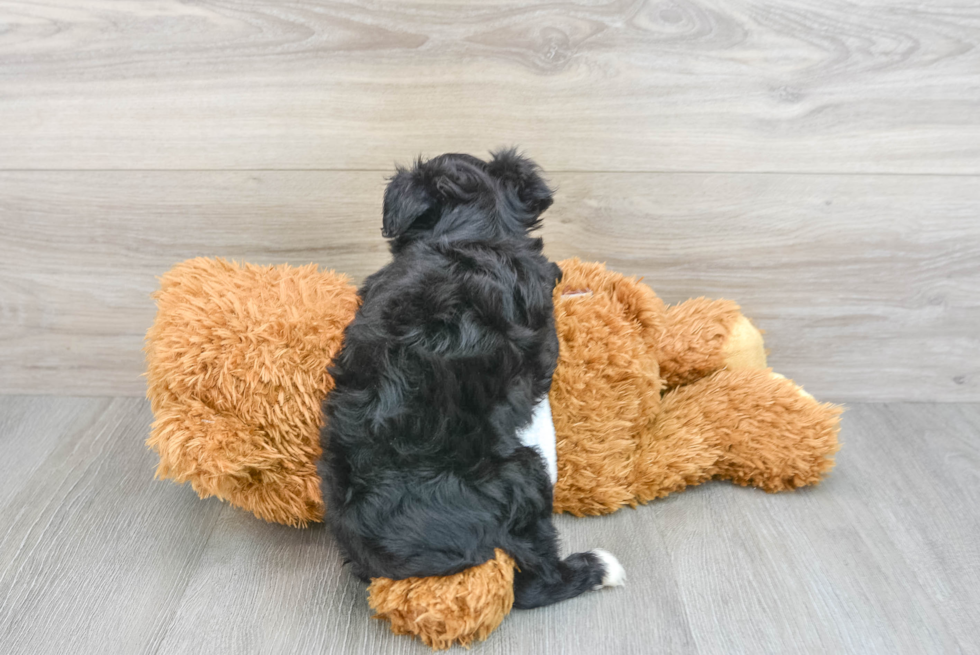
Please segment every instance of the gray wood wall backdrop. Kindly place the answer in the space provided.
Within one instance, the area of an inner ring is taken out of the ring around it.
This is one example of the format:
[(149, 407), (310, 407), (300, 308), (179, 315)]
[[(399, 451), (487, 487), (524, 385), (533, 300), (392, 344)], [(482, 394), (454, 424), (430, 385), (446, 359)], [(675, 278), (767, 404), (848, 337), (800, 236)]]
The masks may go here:
[(838, 400), (980, 400), (980, 7), (975, 0), (913, 1), (737, 0), (554, 2), (236, 2), (0, 0), (0, 392), (141, 395), (142, 336), (153, 319), (154, 278), (185, 257), (216, 255), (258, 262), (318, 263), (362, 277), (388, 260), (379, 232), (381, 192), (394, 162), (447, 151), (483, 152), (498, 145), (518, 144), (545, 167), (560, 189), (543, 231), (550, 256), (595, 259), (644, 278), (669, 302), (700, 295), (733, 297), (766, 330), (772, 365), (819, 395)]

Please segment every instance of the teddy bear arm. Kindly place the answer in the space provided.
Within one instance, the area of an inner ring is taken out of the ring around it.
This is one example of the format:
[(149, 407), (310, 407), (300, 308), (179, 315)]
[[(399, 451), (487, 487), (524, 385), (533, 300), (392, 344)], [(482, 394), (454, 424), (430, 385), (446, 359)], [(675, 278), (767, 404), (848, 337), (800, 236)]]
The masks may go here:
[(766, 369), (766, 356), (761, 332), (742, 314), (738, 305), (732, 301), (695, 298), (667, 308), (665, 326), (658, 345), (661, 374), (669, 388), (693, 382), (721, 369)]
[(645, 441), (644, 457), (639, 458), (644, 467), (638, 478), (647, 483), (637, 487), (637, 501), (644, 502), (713, 478), (727, 479), (744, 486), (751, 485), (773, 492), (815, 484), (834, 466), (833, 454), (838, 450), (839, 407), (818, 402), (793, 382), (767, 369), (721, 370), (709, 377), (669, 391), (663, 396), (662, 412)]
[(386, 620), (394, 633), (414, 636), (435, 650), (446, 649), (455, 644), (467, 647), (473, 642), (485, 640), (510, 612), (514, 601), (513, 584), (515, 564), (513, 558), (497, 548), (494, 559), (453, 575), (395, 580), (384, 578), (373, 578), (368, 590), (370, 607), (376, 612), (375, 618)]

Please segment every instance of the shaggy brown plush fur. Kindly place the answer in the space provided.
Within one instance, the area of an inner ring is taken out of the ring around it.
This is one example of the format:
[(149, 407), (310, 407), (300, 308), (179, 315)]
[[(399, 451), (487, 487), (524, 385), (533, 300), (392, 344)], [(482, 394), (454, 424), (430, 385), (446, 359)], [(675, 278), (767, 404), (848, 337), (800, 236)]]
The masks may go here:
[(554, 510), (578, 515), (607, 513), (636, 502), (631, 483), (641, 443), (639, 437), (651, 428), (660, 410), (660, 395), (663, 385), (658, 364), (657, 343), (665, 327), (663, 302), (647, 286), (606, 270), (601, 264), (588, 264), (575, 260), (562, 262), (563, 279), (553, 292), (560, 349), (559, 363), (552, 381), (550, 397), (557, 438), (558, 478), (554, 491)]
[[(555, 290), (555, 311), (561, 351), (550, 397), (556, 429), (559, 477), (555, 487), (555, 510), (581, 515), (605, 513), (652, 500), (715, 477), (778, 492), (818, 482), (834, 465), (840, 409), (815, 401), (798, 386), (766, 368), (761, 336), (732, 302), (696, 299), (668, 309), (648, 286), (594, 264), (570, 260), (560, 263), (565, 277)], [(295, 525), (323, 519), (323, 509), (315, 467), (321, 401), (332, 384), (325, 370), (358, 306), (355, 290), (345, 277), (310, 267), (259, 267), (200, 259), (179, 265), (161, 279), (156, 322), (147, 334), (148, 392), (156, 418), (148, 444), (161, 455), (157, 476), (190, 483), (201, 496), (215, 495), (269, 520)], [(499, 551), (496, 559), (453, 576), (398, 581), (375, 579), (369, 589), (371, 607), (399, 633), (417, 635), (435, 649), (484, 638), (500, 623), (513, 604), (513, 562)]]
[[(716, 477), (775, 491), (816, 483), (833, 465), (832, 454), (837, 451), (838, 408), (817, 403), (796, 385), (764, 368), (753, 369), (730, 365), (726, 357), (737, 357), (739, 362), (765, 362), (761, 340), (733, 302), (695, 299), (667, 309), (646, 285), (595, 265), (573, 260), (562, 262), (564, 277), (554, 294), (561, 353), (550, 396), (556, 429), (559, 475), (555, 490), (555, 509), (576, 515), (601, 514), (654, 499)], [(746, 358), (746, 348), (729, 340), (738, 325), (750, 326), (739, 333), (749, 350), (755, 344), (759, 352)], [(690, 384), (660, 393), (684, 381)], [(662, 352), (670, 355), (665, 365)]]
[(157, 477), (190, 483), (200, 497), (216, 496), (268, 520), (297, 526), (322, 520), (324, 509), (315, 465), (320, 456), (321, 401), (333, 384), (325, 369), (341, 345), (343, 329), (352, 320), (358, 305), (356, 290), (345, 276), (319, 271), (315, 265), (298, 268), (251, 266), (201, 258), (179, 264), (161, 278), (161, 288), (154, 294), (159, 311), (146, 339), (148, 395), (155, 417), (147, 444), (160, 455)]
[(661, 373), (669, 387), (690, 383), (724, 367), (725, 346), (729, 336), (742, 314), (739, 306), (730, 300), (711, 300), (704, 298), (696, 298), (668, 308), (665, 315), (666, 327), (658, 343)]
[(376, 612), (375, 618), (388, 620), (395, 634), (415, 635), (434, 649), (445, 649), (455, 643), (468, 647), (473, 640), (482, 641), (499, 625), (510, 611), (514, 601), (513, 585), (515, 561), (500, 549), (495, 549), (495, 559), (452, 576), (425, 578), (410, 578), (396, 581), (385, 578), (374, 578), (369, 586), (369, 604)]
[(711, 479), (727, 479), (744, 486), (756, 486), (768, 492), (777, 492), (817, 483), (834, 466), (832, 455), (838, 451), (839, 407), (818, 403), (791, 381), (766, 369), (729, 370), (725, 369), (686, 386), (675, 388), (664, 395), (660, 414), (651, 431), (642, 438), (646, 445), (636, 463), (632, 489), (638, 502), (645, 502)]

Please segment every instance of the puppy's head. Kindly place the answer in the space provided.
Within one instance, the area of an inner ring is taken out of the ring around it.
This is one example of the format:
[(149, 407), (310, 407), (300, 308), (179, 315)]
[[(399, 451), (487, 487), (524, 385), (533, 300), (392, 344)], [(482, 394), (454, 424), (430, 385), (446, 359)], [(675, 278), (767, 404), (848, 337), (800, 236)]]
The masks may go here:
[(466, 154), (445, 154), (426, 161), (418, 160), (412, 169), (399, 168), (385, 190), (382, 232), (396, 250), (412, 241), (429, 237), (446, 237), (478, 240), (522, 236), (539, 226), (541, 214), (552, 204), (552, 192), (541, 176), (538, 165), (511, 149), (494, 153), (489, 163)]

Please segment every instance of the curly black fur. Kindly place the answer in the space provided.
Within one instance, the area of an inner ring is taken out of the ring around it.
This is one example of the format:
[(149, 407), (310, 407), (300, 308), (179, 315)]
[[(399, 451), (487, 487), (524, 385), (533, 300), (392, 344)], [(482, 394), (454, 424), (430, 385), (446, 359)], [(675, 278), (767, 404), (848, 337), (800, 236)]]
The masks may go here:
[(548, 605), (601, 585), (605, 570), (599, 555), (583, 552), (560, 561), (552, 519), (552, 488), (543, 460), (535, 449), (523, 446), (516, 433), (530, 422), (535, 404), (547, 395), (558, 354), (551, 293), (562, 271), (542, 255), (542, 240), (528, 236), (552, 202), (552, 193), (533, 162), (508, 149), (495, 154), (489, 162), (462, 154), (446, 154), (397, 172), (384, 192), (383, 235), (389, 239), (394, 261), (367, 279), (359, 292), (364, 303), (346, 331), (344, 345), (331, 370), (337, 385), (325, 401), (323, 480), (330, 524), (345, 556), (360, 578), (449, 575), (492, 559), (498, 546), (516, 559), (515, 607)]

